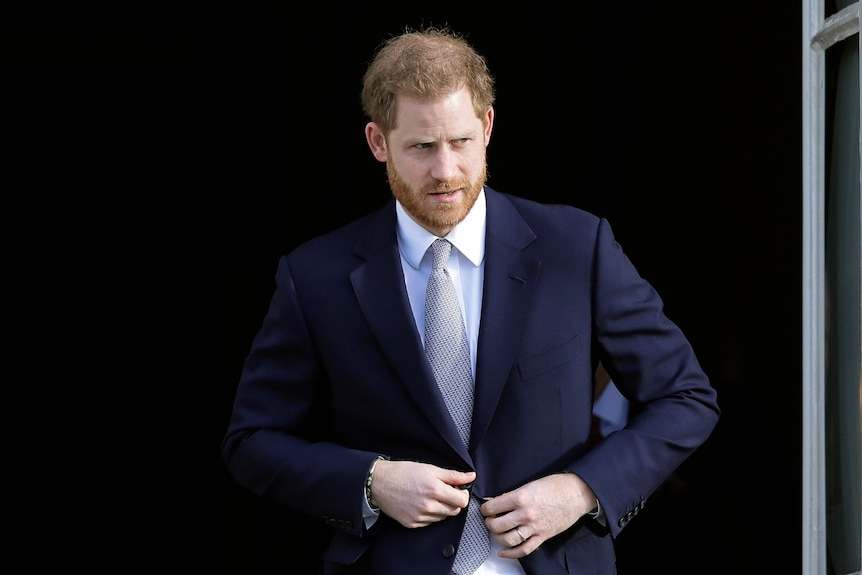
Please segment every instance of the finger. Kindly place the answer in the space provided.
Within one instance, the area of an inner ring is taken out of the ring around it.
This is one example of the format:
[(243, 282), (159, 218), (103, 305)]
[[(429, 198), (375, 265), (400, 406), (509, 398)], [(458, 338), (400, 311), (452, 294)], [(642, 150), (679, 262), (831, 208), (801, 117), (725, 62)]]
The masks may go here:
[(428, 500), (423, 503), (416, 502), (415, 516), (412, 520), (414, 524), (427, 525), (441, 521), (449, 517), (457, 516), (463, 509), (456, 505), (451, 505), (439, 500)]
[(510, 559), (518, 559), (530, 554), (540, 546), (541, 542), (538, 536), (531, 534), (527, 526), (520, 526), (504, 533), (496, 536), (498, 540), (504, 547), (499, 553), (499, 557)]
[(470, 491), (453, 486), (444, 486), (437, 497), (439, 502), (449, 507), (454, 512), (449, 515), (457, 515), (470, 501)]
[[(480, 507), (480, 511), (484, 517), (499, 517), (517, 509), (512, 498), (504, 496), (497, 497), (485, 498), (485, 502)], [(510, 523), (506, 529), (511, 529), (512, 527)]]

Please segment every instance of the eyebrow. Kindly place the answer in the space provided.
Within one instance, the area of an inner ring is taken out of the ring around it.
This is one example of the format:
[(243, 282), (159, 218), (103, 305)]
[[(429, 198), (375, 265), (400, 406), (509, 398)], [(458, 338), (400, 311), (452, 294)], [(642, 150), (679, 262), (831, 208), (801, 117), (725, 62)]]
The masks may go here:
[[(420, 144), (436, 143), (440, 138), (432, 137), (410, 137), (405, 140), (405, 143), (409, 146)], [(464, 139), (471, 139), (476, 138), (475, 132), (471, 131), (463, 132), (446, 138), (445, 141), (448, 141)]]

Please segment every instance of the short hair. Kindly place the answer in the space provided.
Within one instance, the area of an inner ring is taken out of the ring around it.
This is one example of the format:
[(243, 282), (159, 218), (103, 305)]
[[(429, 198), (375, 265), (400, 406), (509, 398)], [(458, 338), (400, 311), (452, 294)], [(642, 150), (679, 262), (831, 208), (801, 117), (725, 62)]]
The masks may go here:
[(402, 34), (389, 38), (380, 46), (364, 75), (361, 96), (362, 109), (368, 118), (379, 125), (386, 135), (395, 127), (396, 112), (395, 107), (396, 97), (402, 95), (427, 100), (438, 99), (466, 87), (470, 90), (476, 116), (480, 117), (494, 104), (494, 80), (487, 67), (485, 59), (460, 35), (447, 28), (431, 26), (421, 30), (406, 30)]

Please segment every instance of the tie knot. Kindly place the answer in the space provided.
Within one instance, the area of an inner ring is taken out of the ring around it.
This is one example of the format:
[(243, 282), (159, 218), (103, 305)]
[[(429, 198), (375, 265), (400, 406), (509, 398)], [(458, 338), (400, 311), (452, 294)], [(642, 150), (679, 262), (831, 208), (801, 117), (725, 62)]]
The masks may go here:
[(433, 257), (432, 269), (436, 270), (445, 267), (445, 265), (448, 260), (452, 246), (448, 240), (442, 239), (437, 239), (432, 243)]

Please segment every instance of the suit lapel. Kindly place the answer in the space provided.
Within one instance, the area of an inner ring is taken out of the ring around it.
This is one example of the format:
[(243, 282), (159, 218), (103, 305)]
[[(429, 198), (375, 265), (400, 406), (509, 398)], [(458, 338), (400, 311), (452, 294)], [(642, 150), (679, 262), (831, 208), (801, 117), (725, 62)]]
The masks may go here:
[(471, 429), (471, 446), (477, 446), (487, 429), (516, 357), (532, 297), (537, 283), (541, 262), (533, 257), (524, 254), (524, 248), (535, 239), (535, 235), (511, 203), (503, 196), (486, 188), (487, 211), (483, 305), (478, 344), (474, 412)]
[(372, 222), (367, 233), (358, 241), (354, 251), (366, 261), (350, 273), (350, 279), (363, 314), (370, 328), (379, 341), (381, 348), (422, 411), (445, 438), (466, 460), (470, 460), (438, 389), (418, 333), (405, 287), (395, 229), (396, 222), (394, 200), (378, 214), (383, 221)]

